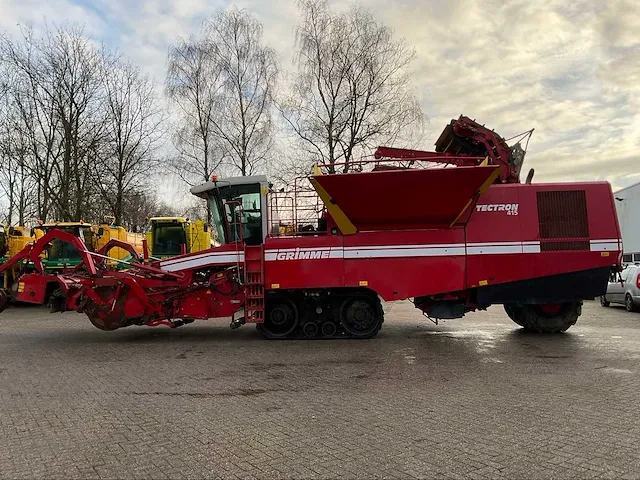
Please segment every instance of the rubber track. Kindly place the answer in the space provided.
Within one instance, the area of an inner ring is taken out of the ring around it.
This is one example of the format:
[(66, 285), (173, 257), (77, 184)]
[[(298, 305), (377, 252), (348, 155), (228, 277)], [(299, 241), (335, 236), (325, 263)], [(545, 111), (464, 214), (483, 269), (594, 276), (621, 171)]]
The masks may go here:
[[(264, 338), (271, 340), (359, 340), (370, 339), (376, 336), (382, 327), (384, 320), (384, 312), (380, 300), (377, 296), (367, 295), (370, 299), (374, 301), (380, 320), (375, 330), (366, 336), (354, 336), (345, 330), (337, 318), (332, 320), (337, 327), (335, 335), (329, 336), (323, 336), (321, 330), (322, 322), (316, 322), (318, 325), (318, 331), (317, 335), (310, 337), (305, 335), (303, 331), (304, 322), (299, 322), (298, 326), (294, 332), (290, 335), (285, 337), (279, 336), (274, 336), (265, 330), (263, 324), (256, 324), (257, 330), (262, 334)], [(345, 301), (352, 297), (346, 296), (342, 297)], [(357, 295), (357, 297), (362, 297), (362, 295)]]

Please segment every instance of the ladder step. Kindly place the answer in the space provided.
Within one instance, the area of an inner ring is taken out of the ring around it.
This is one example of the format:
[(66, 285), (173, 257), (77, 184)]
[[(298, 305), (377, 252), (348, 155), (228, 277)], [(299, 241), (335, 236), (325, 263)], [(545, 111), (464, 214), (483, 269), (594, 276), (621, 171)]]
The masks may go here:
[(257, 246), (245, 246), (244, 257), (244, 278), (245, 300), (245, 312), (247, 320), (251, 322), (259, 322), (264, 321), (265, 313), (264, 284), (264, 248), (262, 244)]

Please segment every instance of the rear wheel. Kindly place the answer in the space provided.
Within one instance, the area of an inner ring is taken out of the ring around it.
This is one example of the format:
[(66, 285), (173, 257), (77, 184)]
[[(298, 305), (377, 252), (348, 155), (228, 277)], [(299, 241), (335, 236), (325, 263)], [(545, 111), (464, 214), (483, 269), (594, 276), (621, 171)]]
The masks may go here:
[(636, 311), (636, 305), (632, 298), (630, 294), (627, 293), (625, 297), (625, 307), (627, 311), (632, 312)]
[(600, 302), (601, 306), (605, 307), (609, 307), (610, 306), (610, 302), (606, 300), (606, 298), (603, 294), (600, 298)]
[(543, 333), (558, 333), (563, 332), (576, 323), (581, 313), (582, 301), (551, 304), (535, 304), (521, 305), (515, 304), (505, 305), (505, 310), (513, 321), (527, 330)]
[(511, 304), (505, 304), (504, 307), (505, 312), (506, 312), (510, 319), (521, 326), (525, 326), (519, 321), (517, 314), (516, 316), (515, 307), (515, 306)]

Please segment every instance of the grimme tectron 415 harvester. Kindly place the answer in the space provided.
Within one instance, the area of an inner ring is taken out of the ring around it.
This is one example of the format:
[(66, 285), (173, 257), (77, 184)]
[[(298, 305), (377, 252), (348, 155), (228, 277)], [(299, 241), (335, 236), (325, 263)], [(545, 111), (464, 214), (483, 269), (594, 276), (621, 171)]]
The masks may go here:
[[(138, 258), (124, 271), (106, 269), (105, 256), (110, 246), (128, 247), (116, 240), (97, 253), (89, 252), (77, 238), (53, 230), (4, 264), (0, 269), (29, 257), (39, 271), (22, 276), (15, 291), (1, 293), (2, 308), (7, 305), (9, 296), (24, 302), (44, 303), (48, 284), (57, 284), (57, 294), (51, 302), (52, 311), (83, 311), (95, 326), (106, 331), (133, 325), (176, 327), (200, 319), (231, 317), (231, 327), (253, 322), (267, 338), (373, 338), (383, 323), (382, 301), (413, 299), (415, 306), (431, 319), (456, 318), (494, 304), (503, 304), (508, 315), (520, 326), (541, 332), (562, 332), (575, 323), (581, 312), (582, 300), (604, 295), (610, 274), (620, 269), (622, 247), (611, 187), (607, 182), (538, 184), (519, 181), (524, 152), (519, 143), (510, 148), (501, 136), (464, 116), (450, 122), (437, 141), (435, 153), (380, 147), (373, 158), (346, 173), (323, 173), (320, 167), (306, 179), (321, 201), (315, 202), (297, 181), (292, 192), (274, 193), (265, 176), (217, 179), (193, 188), (191, 193), (209, 200), (221, 247), (153, 262)], [(38, 254), (55, 238), (72, 243), (82, 253), (82, 264), (55, 276), (44, 272)], [(278, 225), (284, 211), (291, 213), (287, 224), (297, 227), (283, 235)], [(345, 170), (334, 164), (324, 171)]]

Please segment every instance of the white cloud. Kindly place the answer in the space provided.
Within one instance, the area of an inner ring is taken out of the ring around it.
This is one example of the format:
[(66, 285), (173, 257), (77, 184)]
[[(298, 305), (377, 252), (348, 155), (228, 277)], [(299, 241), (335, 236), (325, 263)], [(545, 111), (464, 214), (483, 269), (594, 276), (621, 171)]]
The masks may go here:
[[(414, 80), (425, 111), (429, 115), (432, 140), (450, 119), (462, 114), (476, 118), (507, 137), (535, 127), (524, 169), (535, 167), (537, 181), (607, 179), (617, 188), (638, 180), (640, 153), (640, 10), (634, 0), (610, 0), (606, 2), (550, 0), (537, 1), (467, 0), (432, 1), (418, 0), (361, 0), (360, 4), (369, 8), (417, 50)], [(0, 26), (14, 32), (16, 23), (41, 22), (43, 16), (56, 23), (66, 20), (85, 22), (88, 30), (118, 48), (162, 82), (168, 46), (179, 36), (187, 36), (217, 8), (230, 4), (225, 0), (143, 0), (136, 2), (123, 0), (38, 0), (0, 0), (2, 15)], [(297, 12), (292, 0), (237, 0), (235, 5), (253, 11), (264, 24), (265, 39), (278, 51), (285, 67), (291, 66)]]

